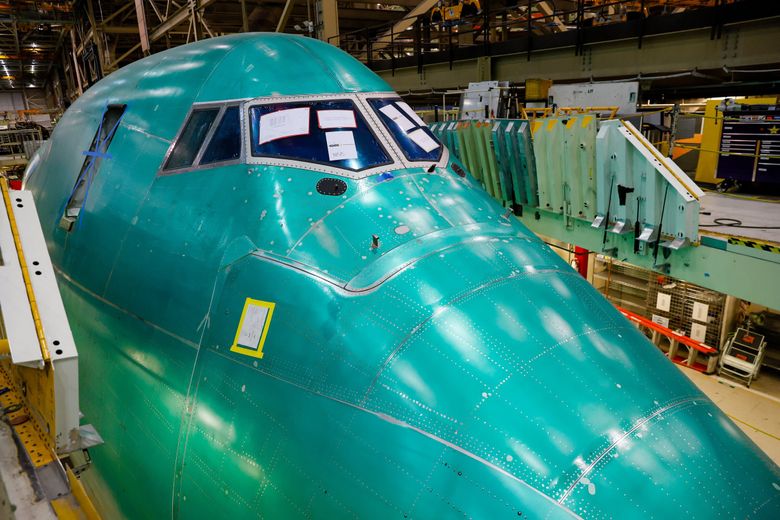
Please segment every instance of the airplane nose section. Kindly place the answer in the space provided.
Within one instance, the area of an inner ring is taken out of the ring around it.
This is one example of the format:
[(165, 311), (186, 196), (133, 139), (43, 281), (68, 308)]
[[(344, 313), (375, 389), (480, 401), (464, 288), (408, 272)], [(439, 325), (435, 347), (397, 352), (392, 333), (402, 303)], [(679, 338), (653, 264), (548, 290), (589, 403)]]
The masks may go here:
[(577, 463), (576, 475), (558, 501), (585, 518), (607, 518), (613, 516), (617, 507), (623, 517), (662, 518), (780, 518), (780, 476), (775, 465), (746, 438), (742, 432), (706, 398), (687, 398), (659, 408), (637, 423), (627, 432), (615, 433), (609, 443)]
[(364, 405), (412, 426), (419, 432), (527, 483), (564, 507), (585, 518), (688, 517), (780, 518), (780, 470), (631, 324), (573, 271), (530, 269), (487, 280), (444, 298), (434, 312), (416, 326), (386, 359), (364, 399)]

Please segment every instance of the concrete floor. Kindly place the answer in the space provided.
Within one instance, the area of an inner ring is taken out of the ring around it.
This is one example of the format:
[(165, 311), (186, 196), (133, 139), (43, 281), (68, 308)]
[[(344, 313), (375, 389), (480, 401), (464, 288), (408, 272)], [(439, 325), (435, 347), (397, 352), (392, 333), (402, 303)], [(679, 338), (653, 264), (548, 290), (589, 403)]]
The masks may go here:
[[(722, 194), (715, 192), (707, 192), (701, 200), (701, 209), (705, 214), (700, 215), (700, 229), (701, 233), (722, 234), (732, 236), (750, 238), (773, 242), (780, 242), (780, 217), (780, 200), (772, 198), (762, 198), (730, 194)], [(755, 229), (713, 225), (716, 218), (726, 218), (740, 220), (744, 226), (769, 226), (777, 229), (758, 228)]]
[(713, 375), (706, 375), (688, 368), (680, 367), (683, 373), (688, 377), (711, 399), (776, 463), (780, 465), (780, 396), (780, 379), (775, 376), (763, 374), (752, 385), (749, 389), (735, 382)]

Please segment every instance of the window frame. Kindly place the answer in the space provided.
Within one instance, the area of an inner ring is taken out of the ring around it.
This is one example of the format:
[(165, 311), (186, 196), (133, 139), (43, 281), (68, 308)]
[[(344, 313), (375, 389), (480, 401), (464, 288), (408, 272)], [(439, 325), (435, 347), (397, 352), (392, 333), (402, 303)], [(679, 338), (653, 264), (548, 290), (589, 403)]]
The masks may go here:
[[(255, 157), (247, 152), (245, 160), (247, 164), (291, 168), (310, 171), (322, 174), (355, 180), (359, 180), (385, 173), (390, 173), (404, 169), (429, 168), (425, 163), (407, 161), (404, 155), (393, 138), (373, 111), (367, 100), (369, 98), (397, 98), (398, 94), (393, 91), (382, 91), (330, 93), (324, 94), (260, 96), (255, 98), (248, 99), (242, 110), (245, 120), (249, 119), (249, 108), (259, 104), (270, 104), (276, 102), (315, 101), (323, 101), (349, 98), (354, 101), (377, 138), (393, 160), (392, 164), (365, 170), (359, 172), (330, 166), (319, 165), (311, 162), (294, 161), (263, 157)], [(444, 152), (435, 166), (444, 167), (449, 163), (450, 154), (445, 145)], [(250, 131), (244, 131), (244, 150), (248, 150), (251, 145)]]
[[(438, 167), (444, 167), (449, 163), (450, 153), (446, 145), (442, 143), (443, 152), (438, 161), (409, 161), (400, 146), (377, 114), (368, 100), (374, 98), (387, 98), (396, 99), (400, 96), (394, 91), (373, 91), (371, 92), (352, 92), (299, 95), (279, 95), (239, 98), (208, 102), (193, 103), (187, 113), (175, 137), (171, 142), (158, 168), (158, 176), (175, 175), (203, 169), (214, 168), (236, 164), (256, 165), (293, 168), (356, 180), (402, 169), (428, 168), (432, 162)], [(249, 121), (251, 107), (280, 103), (330, 101), (350, 99), (364, 119), (376, 139), (391, 160), (388, 164), (357, 171), (343, 168), (329, 164), (321, 164), (294, 159), (284, 159), (277, 157), (257, 157), (252, 155), (251, 131)], [(218, 107), (222, 108), (204, 141), (192, 165), (186, 168), (165, 170), (163, 168), (174, 148), (178, 142), (191, 115), (195, 109)], [(241, 155), (235, 160), (205, 164), (200, 164), (203, 155), (208, 147), (226, 108), (232, 106), (239, 106), (239, 122), (241, 126)]]
[[(397, 147), (403, 155), (406, 163), (416, 165), (420, 163), (434, 163), (439, 164), (445, 155), (446, 145), (435, 135), (427, 124), (423, 126), (417, 127), (417, 129), (426, 128), (429, 133), (439, 144), (439, 150), (438, 157), (434, 159), (427, 158), (425, 159), (414, 159), (410, 158), (401, 142), (395, 136), (394, 131), (389, 124), (380, 113), (380, 109), (371, 102), (377, 100), (388, 101), (393, 104), (398, 101), (406, 103), (400, 95), (396, 94), (395, 96), (366, 96), (365, 101), (369, 108), (376, 117), (385, 130), (391, 135)], [(403, 110), (398, 110), (406, 117)]]
[[(241, 115), (241, 106), (239, 103), (225, 104), (217, 115), (215, 120), (205, 138), (200, 150), (196, 155), (193, 163), (201, 167), (205, 167), (220, 166), (240, 161), (243, 153), (243, 123)], [(239, 154), (237, 158), (233, 159), (227, 159), (219, 161), (214, 161), (207, 163), (202, 162), (205, 155), (211, 145), (212, 141), (224, 118), (227, 112), (230, 108), (236, 108), (238, 112), (239, 138)]]
[[(373, 121), (367, 115), (362, 104), (352, 96), (335, 96), (316, 96), (308, 99), (288, 98), (277, 98), (272, 101), (247, 103), (246, 108), (246, 124), (248, 139), (247, 157), (259, 160), (279, 160), (288, 163), (309, 164), (342, 172), (347, 172), (352, 175), (359, 175), (371, 171), (395, 165), (397, 160), (395, 155), (387, 145), (384, 135), (378, 132)], [(318, 110), (311, 105), (317, 103), (337, 102), (340, 101), (348, 101), (352, 103), (354, 110), (358, 112), (356, 116), (356, 122), (358, 117), (362, 120), (368, 130), (387, 158), (387, 162), (376, 164), (356, 170), (342, 167), (332, 162), (317, 161), (288, 156), (263, 154), (255, 154), (252, 141), (253, 137), (251, 125), (251, 111), (256, 107), (286, 104), (309, 104), (308, 108), (314, 112)]]
[[(205, 169), (215, 168), (242, 163), (246, 155), (246, 151), (244, 135), (245, 131), (245, 120), (242, 105), (245, 100), (228, 100), (215, 102), (193, 103), (187, 113), (175, 137), (171, 142), (158, 168), (158, 176), (167, 176)], [(218, 108), (219, 110), (203, 140), (200, 147), (193, 160), (192, 164), (186, 167), (165, 169), (165, 166), (184, 132), (194, 112), (198, 110), (204, 110)], [(233, 107), (238, 107), (239, 111), (240, 142), (241, 150), (238, 158), (204, 164), (201, 161), (227, 109)]]
[[(99, 173), (103, 160), (110, 158), (109, 149), (121, 125), (122, 120), (127, 112), (128, 103), (108, 103), (101, 114), (98, 126), (88, 148), (84, 153), (85, 157), (82, 163), (70, 194), (67, 199), (60, 220), (60, 226), (68, 232), (72, 231), (74, 223), (79, 220), (82, 215), (81, 209), (87, 200), (88, 192), (88, 185)], [(110, 109), (120, 109), (119, 114), (112, 128), (108, 132), (104, 140), (100, 135), (105, 129), (106, 117)], [(67, 213), (75, 206), (74, 202), (77, 192), (81, 185), (85, 186), (82, 200), (79, 206), (79, 212), (73, 216)], [(97, 150), (105, 143), (105, 149), (101, 151)], [(85, 179), (84, 175), (90, 175), (92, 180)], [(90, 174), (86, 173), (91, 169), (95, 170)], [(88, 153), (98, 155), (88, 155)]]

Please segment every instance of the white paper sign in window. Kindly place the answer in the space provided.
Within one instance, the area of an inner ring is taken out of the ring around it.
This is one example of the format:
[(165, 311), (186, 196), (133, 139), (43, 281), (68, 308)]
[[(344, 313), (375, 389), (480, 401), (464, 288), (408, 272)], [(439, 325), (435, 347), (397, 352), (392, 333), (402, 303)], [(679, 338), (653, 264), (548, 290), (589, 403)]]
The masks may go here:
[(432, 138), (422, 129), (418, 129), (408, 134), (408, 137), (419, 146), (426, 152), (430, 152), (438, 148), (440, 145)]
[(415, 124), (411, 121), (398, 110), (395, 106), (391, 105), (387, 105), (379, 110), (393, 121), (404, 133), (411, 129), (415, 128)]
[(310, 107), (308, 107), (280, 110), (260, 116), (258, 144), (263, 144), (274, 140), (296, 136), (309, 134), (309, 123)]
[(396, 105), (400, 107), (406, 114), (414, 122), (419, 126), (425, 126), (424, 122), (419, 116), (407, 103), (403, 102), (397, 102)]
[(342, 128), (357, 128), (356, 118), (353, 110), (318, 110), (317, 115), (319, 128), (323, 129)]
[(332, 161), (354, 159), (358, 158), (353, 132), (351, 131), (334, 131), (325, 133), (327, 143), (329, 160)]

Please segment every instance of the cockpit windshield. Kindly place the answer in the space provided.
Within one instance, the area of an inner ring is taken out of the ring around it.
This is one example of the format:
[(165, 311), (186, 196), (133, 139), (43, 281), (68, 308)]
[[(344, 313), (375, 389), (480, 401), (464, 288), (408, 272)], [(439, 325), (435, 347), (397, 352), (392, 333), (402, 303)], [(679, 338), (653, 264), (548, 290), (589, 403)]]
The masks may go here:
[(423, 120), (405, 102), (397, 98), (379, 98), (368, 100), (372, 107), (379, 116), (386, 128), (391, 132), (402, 151), (409, 161), (438, 161), (442, 153), (442, 147), (440, 143), (427, 127)]
[(357, 171), (392, 163), (390, 157), (371, 130), (351, 99), (280, 103), (250, 106), (251, 142), (252, 155), (256, 157), (269, 157), (311, 162)]

